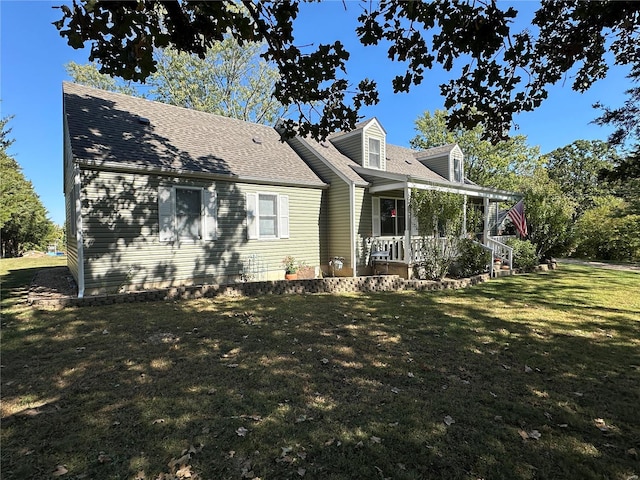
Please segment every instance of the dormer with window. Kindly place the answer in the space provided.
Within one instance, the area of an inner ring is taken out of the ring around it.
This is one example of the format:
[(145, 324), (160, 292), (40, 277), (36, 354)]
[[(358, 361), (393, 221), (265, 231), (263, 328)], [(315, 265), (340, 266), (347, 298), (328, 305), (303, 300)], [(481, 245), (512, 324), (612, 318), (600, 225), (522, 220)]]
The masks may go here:
[(373, 118), (357, 125), (353, 131), (346, 133), (337, 135), (330, 140), (339, 151), (365, 168), (386, 171), (386, 133), (376, 118)]
[(432, 148), (416, 153), (417, 160), (430, 169), (451, 182), (460, 183), (464, 183), (464, 156), (460, 148), (456, 143)]

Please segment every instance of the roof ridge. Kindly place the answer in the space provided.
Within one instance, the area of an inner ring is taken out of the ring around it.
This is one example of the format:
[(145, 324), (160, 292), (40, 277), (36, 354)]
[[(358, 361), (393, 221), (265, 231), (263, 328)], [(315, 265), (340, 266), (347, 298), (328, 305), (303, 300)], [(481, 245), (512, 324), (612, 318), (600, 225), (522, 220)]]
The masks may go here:
[(213, 116), (218, 118), (264, 128), (272, 129), (276, 128), (274, 126), (253, 122), (219, 114), (176, 105), (149, 98), (135, 96), (119, 92), (112, 91), (68, 81), (63, 81), (63, 93), (67, 93), (64, 88), (66, 84), (74, 88), (87, 89), (97, 92), (105, 93), (108, 95), (114, 95), (126, 98), (129, 101), (144, 101), (163, 107), (178, 109), (183, 111), (192, 112), (198, 115)]

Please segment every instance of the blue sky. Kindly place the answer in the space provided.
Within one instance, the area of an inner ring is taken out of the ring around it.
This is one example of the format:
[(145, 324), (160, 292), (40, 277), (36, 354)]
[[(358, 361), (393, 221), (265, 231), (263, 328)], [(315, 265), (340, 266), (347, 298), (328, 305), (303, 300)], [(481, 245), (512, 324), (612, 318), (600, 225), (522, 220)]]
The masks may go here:
[[(69, 79), (63, 65), (70, 61), (86, 64), (90, 49), (75, 50), (68, 46), (51, 23), (60, 18), (60, 11), (51, 7), (65, 2), (1, 0), (0, 4), (1, 36), (0, 52), (1, 72), (0, 82), (1, 116), (16, 115), (10, 124), (15, 142), (10, 151), (20, 163), (27, 178), (32, 181), (52, 220), (58, 224), (64, 224), (64, 202), (62, 180), (62, 82)], [(389, 143), (406, 146), (415, 135), (414, 122), (423, 112), (443, 108), (443, 100), (439, 95), (438, 84), (447, 79), (445, 72), (435, 71), (428, 73), (422, 85), (413, 88), (409, 94), (392, 94), (391, 79), (403, 67), (386, 60), (385, 48), (360, 47), (353, 28), (361, 6), (356, 2), (346, 1), (347, 13), (341, 1), (305, 5), (296, 24), (296, 43), (300, 45), (341, 40), (352, 55), (347, 65), (349, 78), (356, 82), (365, 77), (378, 81), (381, 101), (378, 105), (363, 109), (362, 114), (366, 117), (376, 116), (386, 129)], [(612, 129), (589, 124), (598, 113), (590, 106), (597, 101), (616, 107), (624, 101), (624, 91), (630, 87), (625, 68), (612, 69), (607, 78), (599, 82), (584, 95), (570, 90), (571, 78), (567, 79), (566, 84), (554, 86), (550, 91), (549, 98), (537, 111), (517, 116), (518, 133), (526, 135), (530, 146), (539, 145), (543, 154), (579, 139), (605, 139)], [(536, 2), (511, 2), (517, 9), (529, 14), (536, 8)]]

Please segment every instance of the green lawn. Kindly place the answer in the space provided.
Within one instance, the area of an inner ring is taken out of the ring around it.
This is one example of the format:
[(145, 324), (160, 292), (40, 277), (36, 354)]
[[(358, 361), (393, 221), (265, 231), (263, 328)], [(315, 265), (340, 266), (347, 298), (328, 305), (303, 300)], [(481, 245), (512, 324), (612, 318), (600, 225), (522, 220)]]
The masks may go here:
[(52, 478), (87, 479), (393, 479), (632, 479), (640, 473), (640, 274), (569, 266), (551, 272), (503, 278), (461, 291), (345, 295), (267, 296), (260, 298), (225, 298), (56, 310), (33, 310), (11, 296), (32, 273), (20, 274), (19, 265), (2, 260), (0, 270), (10, 295), (3, 295), (2, 344), (2, 479)]

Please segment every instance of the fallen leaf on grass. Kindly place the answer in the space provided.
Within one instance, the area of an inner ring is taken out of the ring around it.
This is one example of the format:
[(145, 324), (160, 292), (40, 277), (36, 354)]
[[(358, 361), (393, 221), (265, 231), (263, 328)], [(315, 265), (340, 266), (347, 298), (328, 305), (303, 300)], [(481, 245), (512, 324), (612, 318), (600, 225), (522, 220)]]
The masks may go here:
[(112, 460), (110, 456), (103, 452), (100, 452), (100, 453), (97, 458), (98, 462), (102, 464), (111, 462)]
[(54, 471), (52, 472), (52, 476), (57, 477), (65, 475), (69, 472), (68, 471), (63, 465), (58, 465)]
[(177, 466), (188, 464), (186, 463), (189, 462), (191, 458), (191, 454), (187, 453), (176, 459), (172, 459), (167, 465), (171, 470)]
[(635, 458), (639, 457), (638, 456), (638, 453), (636, 449), (635, 448), (631, 448), (627, 450), (627, 454)]
[(297, 470), (298, 475), (302, 477), (306, 474), (306, 469), (305, 469), (301, 467)]
[(322, 358), (321, 361), (321, 363), (326, 364), (330, 363), (328, 362), (330, 361), (326, 358)]
[(248, 415), (244, 414), (239, 416), (241, 417), (239, 418), (245, 418), (250, 419), (256, 422), (260, 422), (262, 419), (263, 418), (259, 415)]
[(610, 428), (602, 418), (596, 418), (598, 419), (594, 419), (594, 423), (597, 428), (603, 432), (607, 433), (610, 429)]
[(527, 432), (523, 430), (519, 430), (518, 432), (520, 436), (523, 440), (534, 439), (532, 440), (537, 440), (541, 438), (541, 433), (537, 430), (533, 430), (529, 432)]
[(533, 369), (527, 365), (525, 365), (524, 370), (525, 373), (529, 373), (533, 372)]
[(375, 443), (380, 444), (381, 442), (381, 438), (376, 436), (371, 436), (370, 439), (372, 443)]
[(445, 425), (449, 426), (456, 422), (455, 421), (451, 416), (447, 415), (448, 416), (445, 416), (443, 420), (445, 424)]
[(152, 422), (152, 424), (166, 423), (164, 422), (166, 421), (162, 418), (158, 419), (157, 419)]
[(244, 437), (248, 433), (248, 429), (247, 429), (244, 427), (240, 427), (236, 430), (236, 434), (239, 436)]
[(391, 387), (391, 392), (395, 394), (397, 394), (401, 391), (398, 388), (394, 387), (392, 389)]

